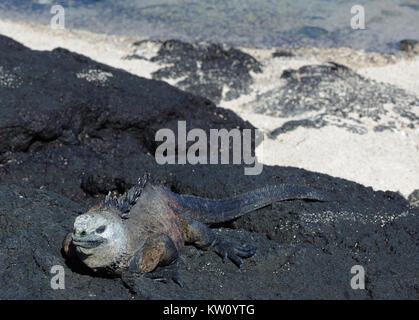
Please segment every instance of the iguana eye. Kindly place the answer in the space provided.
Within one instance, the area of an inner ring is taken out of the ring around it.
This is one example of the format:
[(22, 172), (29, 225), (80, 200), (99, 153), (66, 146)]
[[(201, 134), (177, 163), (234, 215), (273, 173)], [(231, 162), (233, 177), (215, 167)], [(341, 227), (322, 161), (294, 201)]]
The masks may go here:
[(106, 227), (107, 226), (103, 225), (101, 226), (96, 229), (96, 233), (103, 233), (105, 231)]

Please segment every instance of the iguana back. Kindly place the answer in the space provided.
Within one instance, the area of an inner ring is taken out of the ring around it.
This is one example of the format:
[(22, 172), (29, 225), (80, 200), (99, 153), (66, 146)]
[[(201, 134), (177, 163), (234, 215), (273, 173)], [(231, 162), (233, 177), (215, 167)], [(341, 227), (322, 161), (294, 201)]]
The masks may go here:
[(240, 194), (232, 197), (221, 199), (211, 199), (190, 195), (182, 195), (171, 192), (168, 188), (164, 188), (165, 193), (172, 199), (171, 203), (175, 203), (178, 208), (183, 210), (193, 218), (205, 223), (210, 224), (225, 222), (234, 219), (254, 210), (261, 208), (278, 201), (300, 199), (322, 201), (328, 201), (329, 197), (324, 193), (318, 190), (306, 186), (282, 184), (268, 186)]

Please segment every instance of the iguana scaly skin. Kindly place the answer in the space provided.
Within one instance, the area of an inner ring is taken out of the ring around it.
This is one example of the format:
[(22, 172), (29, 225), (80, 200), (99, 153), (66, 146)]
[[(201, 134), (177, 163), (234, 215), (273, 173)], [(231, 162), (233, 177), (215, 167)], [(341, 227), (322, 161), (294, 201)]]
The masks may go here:
[(243, 262), (242, 258), (248, 258), (256, 252), (256, 247), (249, 245), (242, 245), (216, 236), (206, 224), (212, 224), (228, 221), (277, 201), (295, 199), (303, 199), (327, 201), (327, 197), (324, 193), (308, 187), (295, 185), (285, 185), (269, 186), (226, 199), (216, 200), (187, 195), (180, 195), (172, 192), (166, 188), (148, 183), (146, 174), (136, 185), (119, 198), (107, 196), (104, 202), (76, 218), (73, 232), (67, 235), (63, 243), (63, 251), (69, 259), (78, 259), (95, 272), (103, 271), (118, 275), (128, 273), (132, 275), (143, 274), (159, 280), (172, 279), (180, 284), (177, 273), (176, 262), (185, 244), (191, 244), (202, 250), (213, 250), (224, 259), (229, 258), (239, 267)]

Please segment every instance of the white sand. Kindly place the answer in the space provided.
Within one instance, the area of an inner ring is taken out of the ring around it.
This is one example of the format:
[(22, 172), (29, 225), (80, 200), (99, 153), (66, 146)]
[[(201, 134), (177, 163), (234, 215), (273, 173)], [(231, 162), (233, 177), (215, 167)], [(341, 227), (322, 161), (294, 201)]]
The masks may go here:
[(275, 140), (265, 138), (262, 146), (258, 148), (257, 155), (261, 162), (271, 165), (279, 164), (285, 166), (294, 166), (324, 173), (354, 181), (370, 186), (377, 190), (392, 190), (399, 191), (406, 196), (410, 194), (414, 188), (418, 188), (418, 174), (419, 170), (418, 157), (419, 150), (418, 148), (419, 134), (412, 132), (408, 134), (404, 132), (387, 132), (369, 133), (362, 135), (357, 135), (336, 127), (325, 127), (317, 130), (299, 128), (294, 131), (281, 135)]
[[(352, 180), (377, 189), (399, 191), (406, 196), (419, 187), (419, 130), (405, 129), (395, 132), (372, 132), (362, 135), (352, 134), (345, 130), (333, 127), (325, 127), (321, 129), (310, 129), (300, 128), (282, 135), (273, 140), (266, 137), (263, 144), (257, 151), (263, 163), (271, 165), (281, 165), (299, 167)], [(297, 68), (306, 64), (321, 63), (331, 60), (345, 64), (364, 76), (383, 82), (387, 82), (419, 96), (419, 57), (396, 57), (358, 51), (347, 48), (337, 49), (301, 49), (297, 57), (271, 59), (272, 50), (245, 49), (264, 64), (264, 73), (255, 75), (254, 89), (262, 92), (268, 90), (279, 81), (283, 70), (289, 68)], [(51, 50), (57, 47), (63, 47), (114, 67), (120, 68), (137, 75), (149, 78), (151, 73), (159, 67), (144, 60), (126, 60), (120, 59), (132, 52), (131, 43), (141, 39), (126, 37), (101, 35), (83, 31), (71, 30), (53, 30), (49, 27), (30, 23), (22, 23), (0, 20), (0, 33), (10, 37), (33, 49), (40, 50)], [(280, 126), (284, 120), (252, 113), (241, 106), (252, 98), (253, 94), (228, 102), (223, 102), (219, 105), (235, 110), (240, 116), (266, 132), (270, 131)]]
[(403, 89), (417, 96), (419, 95), (419, 58), (411, 60), (403, 60), (395, 64), (385, 65), (385, 66), (361, 68), (357, 70), (359, 74), (377, 81), (386, 82)]

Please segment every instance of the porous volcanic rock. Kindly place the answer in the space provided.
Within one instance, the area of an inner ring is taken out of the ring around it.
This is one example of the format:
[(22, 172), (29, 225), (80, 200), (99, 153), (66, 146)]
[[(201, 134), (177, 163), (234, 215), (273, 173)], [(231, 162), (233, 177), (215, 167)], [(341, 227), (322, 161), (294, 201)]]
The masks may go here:
[(286, 120), (284, 124), (270, 133), (274, 137), (278, 135), (300, 127), (319, 128), (330, 125), (346, 129), (353, 133), (362, 134), (370, 131), (399, 130), (404, 128), (415, 129), (419, 123), (419, 98), (389, 84), (381, 83), (365, 78), (344, 65), (331, 62), (323, 65), (307, 65), (297, 69), (286, 69), (281, 76), (282, 81), (273, 89), (256, 95), (255, 99), (243, 106), (258, 113), (274, 116)]
[[(250, 85), (254, 82), (250, 72), (258, 73), (262, 72), (261, 65), (257, 60), (250, 55), (238, 49), (221, 44), (203, 43), (190, 43), (177, 40), (158, 41), (148, 40), (144, 40), (134, 43), (134, 54), (125, 58), (132, 59), (138, 58), (143, 59), (147, 59), (162, 66), (156, 71), (152, 73), (153, 79), (167, 80), (171, 79), (176, 81), (176, 86), (182, 89), (195, 94), (203, 96), (218, 104), (222, 99), (227, 101), (237, 98), (242, 94), (246, 94), (250, 92)], [(153, 54), (151, 48), (154, 48), (155, 54)]]
[(408, 197), (408, 201), (412, 204), (411, 205), (419, 208), (419, 189), (415, 189)]
[[(60, 48), (50, 51), (33, 51), (7, 37), (0, 36), (0, 179), (13, 183), (56, 191), (74, 200), (82, 200), (85, 193), (92, 195), (110, 190), (123, 191), (126, 185), (135, 182), (138, 174), (132, 171), (132, 163), (139, 163), (136, 158), (154, 154), (160, 142), (155, 142), (155, 133), (162, 128), (170, 129), (177, 134), (178, 120), (186, 120), (186, 129), (199, 128), (207, 132), (211, 129), (253, 128), (248, 122), (244, 121), (231, 111), (217, 107), (209, 100), (180, 90), (162, 81), (146, 79), (96, 62), (86, 57)], [(131, 174), (120, 175), (126, 163)]]
[(419, 41), (411, 39), (400, 40), (400, 50), (404, 51), (410, 54), (419, 54)]

